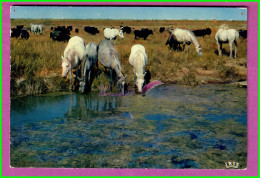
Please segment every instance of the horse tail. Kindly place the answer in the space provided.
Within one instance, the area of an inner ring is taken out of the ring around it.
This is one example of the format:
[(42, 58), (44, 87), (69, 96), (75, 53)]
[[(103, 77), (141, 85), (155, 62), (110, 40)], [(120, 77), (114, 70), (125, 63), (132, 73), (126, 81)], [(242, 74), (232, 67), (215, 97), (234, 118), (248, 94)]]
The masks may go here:
[(226, 30), (229, 29), (228, 26), (228, 24), (223, 24), (219, 26), (219, 30), (220, 29)]
[(239, 41), (239, 34), (236, 30), (235, 32), (235, 42), (234, 40), (236, 47), (238, 45)]
[(97, 45), (96, 51), (98, 54), (99, 46), (99, 45)]
[(171, 35), (170, 35), (167, 40), (165, 45), (168, 45), (170, 43)]

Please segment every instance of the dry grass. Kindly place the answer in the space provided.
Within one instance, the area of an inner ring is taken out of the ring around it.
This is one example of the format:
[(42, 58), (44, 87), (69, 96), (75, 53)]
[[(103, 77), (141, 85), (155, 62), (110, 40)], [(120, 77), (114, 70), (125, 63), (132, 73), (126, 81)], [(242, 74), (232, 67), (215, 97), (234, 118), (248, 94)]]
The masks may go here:
[[(115, 47), (119, 54), (124, 74), (128, 76), (127, 83), (133, 84), (133, 70), (128, 61), (132, 45), (137, 44), (141, 44), (145, 46), (148, 57), (148, 63), (146, 67), (151, 73), (151, 80), (161, 80), (166, 83), (174, 83), (186, 85), (197, 85), (202, 83), (223, 82), (227, 82), (247, 79), (247, 39), (240, 39), (238, 50), (238, 59), (228, 58), (229, 49), (228, 45), (222, 45), (227, 53), (221, 57), (217, 55), (217, 48), (214, 37), (219, 25), (227, 23), (230, 28), (241, 29), (247, 29), (246, 22), (234, 21), (227, 22), (221, 21), (196, 21), (180, 20), (176, 21), (170, 20), (46, 20), (42, 19), (36, 20), (11, 20), (11, 27), (22, 24), (28, 28), (30, 23), (39, 24), (43, 24), (45, 28), (43, 35), (35, 35), (30, 33), (30, 38), (26, 40), (11, 38), (11, 93), (15, 95), (18, 94), (36, 94), (44, 91), (57, 90), (66, 90), (69, 82), (61, 79), (61, 57), (67, 43), (53, 41), (49, 38), (50, 26), (66, 25), (64, 26), (73, 25), (73, 30), (71, 36), (77, 35), (83, 38), (87, 43), (92, 42), (98, 43), (104, 39), (103, 32), (103, 28), (112, 26), (118, 29), (120, 25), (127, 25), (135, 29), (140, 29), (144, 27), (148, 27), (154, 31), (154, 35), (150, 36), (145, 40), (139, 39), (135, 40), (133, 32), (130, 34), (125, 34), (125, 38), (123, 41), (118, 37)], [(169, 27), (190, 29), (190, 30), (209, 27), (212, 29), (212, 35), (198, 38), (203, 50), (203, 56), (199, 58), (193, 45), (191, 44), (189, 58), (186, 58), (186, 52), (174, 52), (169, 50), (165, 43), (168, 37), (168, 32), (158, 33), (161, 26)], [(99, 76), (96, 77), (93, 83), (93, 89), (97, 89), (104, 83), (108, 83), (108, 78), (103, 73), (103, 67), (100, 67)], [(93, 36), (83, 31), (84, 26), (94, 26), (101, 30), (99, 34)], [(29, 81), (29, 85), (39, 85), (40, 90), (32, 86), (33, 90), (27, 87)], [(79, 29), (78, 35), (74, 31), (75, 27)], [(41, 80), (45, 84), (39, 84)], [(16, 82), (21, 80), (20, 84)], [(49, 82), (55, 82), (51, 85)]]

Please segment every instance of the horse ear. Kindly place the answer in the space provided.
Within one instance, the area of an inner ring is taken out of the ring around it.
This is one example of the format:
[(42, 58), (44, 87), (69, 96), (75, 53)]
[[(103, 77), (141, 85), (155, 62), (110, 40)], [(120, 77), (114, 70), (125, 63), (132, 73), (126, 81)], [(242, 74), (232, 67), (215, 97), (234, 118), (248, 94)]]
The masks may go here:
[(62, 60), (64, 60), (64, 57), (61, 55)]

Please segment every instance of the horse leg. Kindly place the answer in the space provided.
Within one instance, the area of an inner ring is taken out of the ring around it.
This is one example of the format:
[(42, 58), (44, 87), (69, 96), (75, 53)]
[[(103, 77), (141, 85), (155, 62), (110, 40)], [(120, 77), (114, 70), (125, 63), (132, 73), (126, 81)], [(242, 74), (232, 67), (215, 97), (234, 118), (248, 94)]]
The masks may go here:
[(183, 44), (182, 46), (182, 50), (183, 52), (185, 48), (185, 44)]
[(189, 55), (189, 51), (190, 45), (188, 45), (187, 54), (187, 59)]
[(232, 58), (233, 49), (232, 45), (233, 47), (232, 43), (229, 43), (230, 49), (230, 53), (229, 57)]
[(112, 91), (112, 85), (113, 81), (112, 72), (113, 72), (111, 66), (110, 68), (110, 91)]
[(76, 71), (76, 79), (79, 80), (80, 80), (79, 73), (79, 68), (77, 68)]
[(91, 70), (89, 70), (88, 77), (87, 88), (88, 86), (87, 91), (89, 91), (91, 90)]
[(90, 84), (91, 78), (91, 69), (88, 74), (88, 84)]
[(217, 41), (218, 50), (219, 56), (222, 56), (222, 43), (220, 43)]
[(190, 44), (189, 46), (188, 44), (187, 55), (189, 52)]
[(72, 90), (72, 70), (70, 70), (70, 85), (69, 90)]
[(114, 37), (114, 43), (116, 46), (116, 41), (117, 37), (118, 36)]
[[(81, 78), (79, 76), (79, 72), (80, 74), (79, 69), (80, 68), (76, 68), (76, 75), (74, 81), (74, 86), (76, 87), (78, 81), (81, 81)], [(75, 89), (75, 88), (74, 87), (74, 89)]]
[(237, 41), (236, 40), (234, 41), (235, 47), (235, 51), (234, 58), (237, 58)]
[(137, 76), (136, 78), (135, 67), (134, 69), (134, 82), (136, 82)]

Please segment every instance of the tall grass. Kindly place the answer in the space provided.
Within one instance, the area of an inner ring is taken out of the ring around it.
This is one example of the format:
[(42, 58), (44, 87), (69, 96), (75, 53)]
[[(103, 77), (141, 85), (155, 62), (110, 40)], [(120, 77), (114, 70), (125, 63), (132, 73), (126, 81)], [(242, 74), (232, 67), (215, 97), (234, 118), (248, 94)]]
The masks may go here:
[[(173, 83), (185, 85), (198, 85), (202, 83), (223, 82), (241, 80), (245, 80), (247, 76), (247, 39), (240, 39), (239, 43), (237, 59), (229, 58), (229, 45), (222, 45), (226, 53), (222, 56), (218, 56), (216, 43), (214, 37), (219, 25), (226, 22), (230, 28), (241, 29), (246, 29), (246, 22), (240, 22), (232, 21), (228, 22), (216, 21), (198, 21), (180, 20), (176, 21), (170, 20), (54, 20), (46, 20), (42, 19), (36, 20), (21, 19), (11, 20), (11, 27), (22, 24), (28, 28), (30, 23), (39, 24), (43, 24), (45, 28), (43, 35), (35, 35), (30, 32), (30, 38), (26, 40), (11, 38), (11, 94), (35, 94), (50, 91), (68, 90), (68, 80), (61, 79), (61, 58), (67, 43), (54, 41), (49, 36), (51, 26), (66, 25), (64, 26), (73, 25), (73, 30), (71, 36), (77, 35), (83, 38), (86, 43), (93, 42), (97, 44), (104, 39), (103, 32), (103, 28), (112, 26), (118, 29), (120, 25), (127, 25), (135, 29), (140, 29), (144, 27), (152, 29), (154, 33), (145, 40), (141, 39), (134, 39), (134, 34), (125, 34), (125, 40), (121, 40), (118, 36), (115, 47), (118, 51), (122, 66), (122, 72), (128, 77), (126, 82), (132, 86), (134, 77), (133, 70), (128, 61), (131, 48), (134, 44), (141, 44), (145, 46), (148, 57), (148, 63), (145, 69), (150, 71), (151, 75), (151, 80), (160, 80), (166, 83)], [(193, 44), (191, 43), (189, 57), (187, 58), (186, 52), (177, 52), (169, 50), (165, 43), (169, 35), (168, 32), (159, 33), (160, 26), (179, 28), (185, 28), (190, 30), (209, 27), (212, 29), (212, 35), (198, 38), (203, 50), (203, 57), (198, 57)], [(92, 90), (98, 90), (101, 85), (109, 84), (109, 78), (104, 72), (105, 68), (99, 65), (99, 70), (93, 82)], [(97, 27), (101, 33), (94, 35), (90, 35), (83, 30), (86, 25)], [(74, 31), (75, 27), (79, 29), (78, 35)]]

